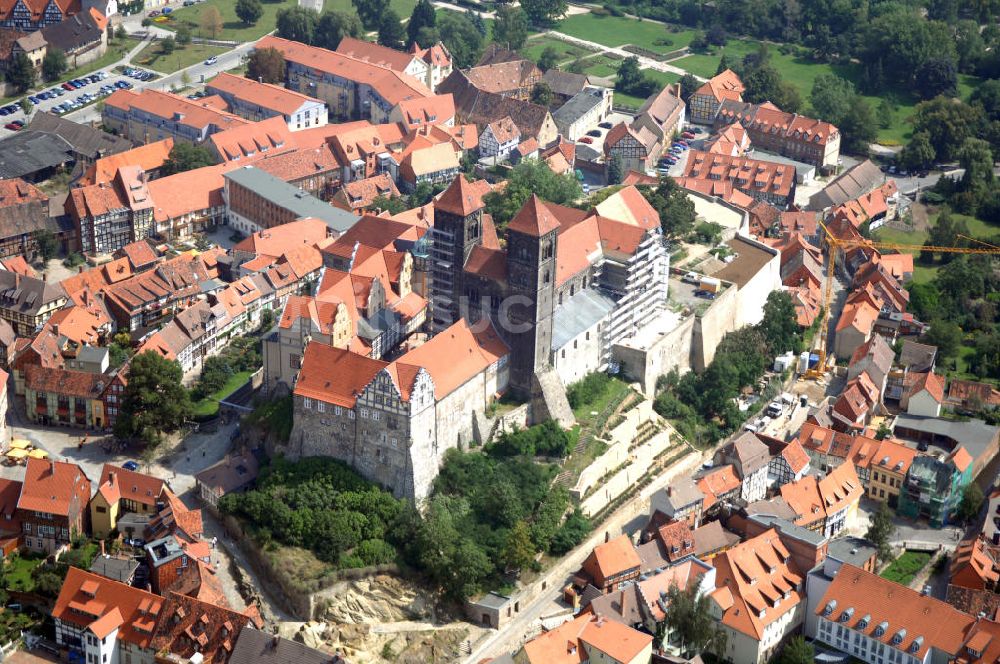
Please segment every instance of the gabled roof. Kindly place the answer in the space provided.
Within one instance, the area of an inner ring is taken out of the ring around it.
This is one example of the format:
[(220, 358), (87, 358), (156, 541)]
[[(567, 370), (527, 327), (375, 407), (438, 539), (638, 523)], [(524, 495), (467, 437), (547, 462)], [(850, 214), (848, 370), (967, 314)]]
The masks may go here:
[[(816, 613), (832, 622), (840, 622), (845, 614), (851, 628), (862, 633), (889, 648), (894, 648), (921, 661), (932, 647), (949, 654), (957, 654), (969, 630), (976, 621), (974, 617), (964, 613), (944, 602), (846, 563), (840, 569), (817, 604)], [(862, 619), (867, 619), (865, 625), (861, 626)]]
[(365, 62), (392, 69), (398, 72), (404, 72), (416, 58), (415, 54), (397, 50), (371, 42), (348, 36), (344, 36), (335, 50), (339, 53), (344, 54)]
[(48, 513), (68, 517), (75, 497), (81, 496), (84, 503), (90, 498), (90, 483), (83, 471), (78, 465), (66, 462), (28, 458), (21, 494), (18, 501), (18, 509)]
[(727, 99), (740, 100), (742, 92), (745, 91), (745, 87), (737, 74), (730, 69), (726, 69), (712, 78), (696, 90), (694, 95), (708, 95), (719, 101)]
[(149, 648), (165, 600), (155, 594), (70, 566), (51, 615), (60, 621), (92, 632), (101, 639), (113, 629), (118, 628), (118, 638), (141, 648)]
[(943, 403), (945, 392), (945, 377), (931, 372), (915, 373), (915, 379), (909, 393), (910, 398), (925, 390), (938, 404)]
[(152, 507), (156, 506), (166, 485), (164, 480), (142, 473), (132, 471), (109, 464), (104, 464), (99, 480), (99, 487), (103, 488), (111, 479), (113, 474), (121, 498)]
[(532, 194), (508, 225), (508, 230), (513, 231), (534, 237), (541, 237), (559, 228), (559, 222), (545, 204), (536, 194)]
[(722, 621), (725, 625), (758, 641), (763, 639), (765, 629), (782, 618), (787, 612), (795, 610), (803, 598), (797, 589), (803, 578), (775, 529), (770, 529), (755, 537), (745, 541), (718, 555), (712, 561), (717, 571), (716, 580), (717, 592), (723, 588), (729, 592), (726, 598), (713, 593), (713, 599), (722, 611)]
[(286, 116), (291, 116), (309, 102), (322, 103), (318, 100), (285, 87), (256, 81), (252, 79), (222, 72), (206, 84), (206, 91), (210, 94), (219, 94), (224, 97), (231, 97), (270, 111)]
[(589, 614), (583, 614), (527, 642), (522, 649), (528, 664), (578, 664), (599, 659), (595, 653), (601, 653), (616, 662), (632, 662), (643, 650), (651, 647), (653, 637), (618, 622)]
[(446, 190), (440, 194), (434, 203), (435, 210), (439, 210), (463, 217), (467, 217), (477, 210), (483, 209), (482, 194), (472, 184), (467, 181), (463, 174), (458, 174)]
[(638, 569), (641, 565), (641, 561), (629, 537), (623, 534), (609, 541), (596, 546), (583, 564), (584, 570), (592, 574), (596, 580), (606, 580), (623, 573)]

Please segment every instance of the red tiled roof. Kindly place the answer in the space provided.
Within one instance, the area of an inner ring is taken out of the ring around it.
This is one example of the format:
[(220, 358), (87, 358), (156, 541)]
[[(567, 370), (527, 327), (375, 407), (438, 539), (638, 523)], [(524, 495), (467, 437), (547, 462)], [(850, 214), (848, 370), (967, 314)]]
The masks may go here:
[(83, 629), (89, 629), (100, 637), (99, 631), (106, 635), (118, 623), (119, 627), (118, 638), (141, 648), (149, 648), (164, 601), (158, 595), (70, 566), (51, 615), (58, 620)]
[(559, 222), (545, 204), (535, 193), (529, 198), (508, 225), (508, 229), (517, 232), (534, 237), (540, 237), (559, 228)]
[(75, 506), (78, 510), (85, 506), (90, 497), (90, 481), (78, 465), (66, 462), (28, 458), (22, 490), (18, 502), (18, 508), (24, 510), (42, 512), (68, 517)]
[(468, 216), (477, 210), (483, 208), (482, 195), (463, 175), (459, 173), (449, 186), (434, 202), (435, 210), (439, 210), (463, 217)]

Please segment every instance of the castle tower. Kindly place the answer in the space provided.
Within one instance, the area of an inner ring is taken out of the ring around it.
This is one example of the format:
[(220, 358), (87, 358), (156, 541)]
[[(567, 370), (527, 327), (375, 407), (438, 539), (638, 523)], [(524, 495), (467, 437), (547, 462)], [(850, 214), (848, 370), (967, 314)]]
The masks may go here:
[(464, 265), (474, 247), (482, 242), (482, 200), (460, 173), (435, 202), (435, 214), (431, 255), (432, 262), (430, 299), (431, 309), (431, 331), (435, 334), (442, 331), (461, 318), (460, 299), (463, 292)]
[(507, 262), (510, 301), (506, 304), (507, 317), (501, 314), (498, 322), (502, 332), (509, 340), (512, 351), (510, 383), (513, 388), (526, 394), (531, 392), (533, 378), (537, 372), (549, 366), (552, 340), (552, 318), (556, 271), (556, 247), (559, 224), (554, 215), (536, 195), (532, 195), (507, 227)]

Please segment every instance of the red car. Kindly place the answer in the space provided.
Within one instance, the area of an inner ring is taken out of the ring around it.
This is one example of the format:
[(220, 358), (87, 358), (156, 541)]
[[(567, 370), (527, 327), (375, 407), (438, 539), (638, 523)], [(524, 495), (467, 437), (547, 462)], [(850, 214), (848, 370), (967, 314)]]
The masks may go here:
[(695, 138), (695, 136), (692, 132), (688, 131), (686, 131), (682, 133), (682, 137), (685, 139), (690, 139), (688, 140)]
[(64, 82), (61, 86), (64, 90), (71, 91), (75, 89), (73, 85), (68, 82)]
[(18, 131), (24, 127), (24, 123), (19, 121), (14, 121), (4, 125), (6, 129), (13, 131)]
[(593, 139), (587, 136), (585, 136), (578, 139), (578, 142), (587, 144), (591, 144), (593, 143)]

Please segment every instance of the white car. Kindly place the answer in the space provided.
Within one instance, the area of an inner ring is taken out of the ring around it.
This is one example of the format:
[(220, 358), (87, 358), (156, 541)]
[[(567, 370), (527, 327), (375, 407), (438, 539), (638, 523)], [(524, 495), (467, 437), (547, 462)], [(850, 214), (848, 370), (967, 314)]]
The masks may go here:
[(216, 56), (212, 56), (204, 61), (205, 66), (206, 65), (213, 65), (217, 63), (217, 58)]

